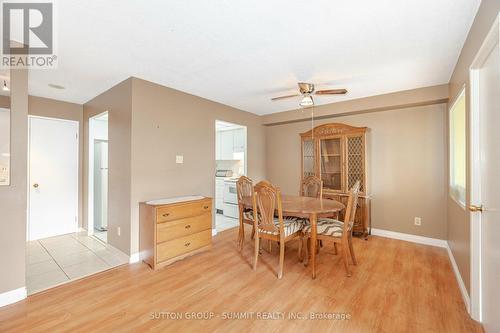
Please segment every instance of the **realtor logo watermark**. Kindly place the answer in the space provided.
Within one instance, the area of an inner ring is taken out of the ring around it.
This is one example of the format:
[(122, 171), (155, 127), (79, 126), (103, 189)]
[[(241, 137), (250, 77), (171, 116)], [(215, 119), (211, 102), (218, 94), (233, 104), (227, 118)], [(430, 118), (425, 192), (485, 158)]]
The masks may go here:
[(55, 28), (54, 1), (24, 2), (2, 1), (2, 40), (1, 68), (57, 68), (57, 63), (55, 32)]

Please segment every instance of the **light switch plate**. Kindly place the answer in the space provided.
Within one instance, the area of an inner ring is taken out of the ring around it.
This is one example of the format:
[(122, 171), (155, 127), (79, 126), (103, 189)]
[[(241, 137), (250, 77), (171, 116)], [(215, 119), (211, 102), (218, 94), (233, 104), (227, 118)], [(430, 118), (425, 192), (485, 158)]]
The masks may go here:
[(177, 155), (176, 158), (176, 163), (179, 164), (183, 164), (183, 155)]

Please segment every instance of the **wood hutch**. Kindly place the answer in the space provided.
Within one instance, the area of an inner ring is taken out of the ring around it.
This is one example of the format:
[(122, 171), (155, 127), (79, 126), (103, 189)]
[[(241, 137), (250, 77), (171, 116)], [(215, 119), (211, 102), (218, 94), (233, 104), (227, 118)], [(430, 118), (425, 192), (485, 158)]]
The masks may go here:
[[(331, 123), (318, 126), (313, 129), (301, 134), (302, 170), (301, 178), (315, 175), (323, 180), (323, 198), (332, 199), (347, 203), (349, 189), (359, 180), (361, 184), (361, 194), (358, 201), (358, 205), (353, 232), (366, 238), (369, 233), (370, 219), (370, 199), (368, 193), (366, 171), (366, 127), (355, 127), (339, 123)], [(343, 221), (343, 216), (339, 217)]]

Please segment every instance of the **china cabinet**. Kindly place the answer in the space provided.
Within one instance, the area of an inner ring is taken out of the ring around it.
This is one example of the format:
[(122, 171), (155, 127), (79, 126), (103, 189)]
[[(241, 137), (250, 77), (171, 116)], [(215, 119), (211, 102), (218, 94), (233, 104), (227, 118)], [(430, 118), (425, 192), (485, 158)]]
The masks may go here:
[(365, 236), (369, 234), (370, 216), (370, 200), (367, 187), (366, 166), (366, 127), (355, 127), (339, 123), (331, 123), (318, 126), (309, 131), (300, 134), (302, 147), (302, 179), (316, 174), (323, 182), (323, 198), (332, 199), (347, 203), (349, 189), (359, 180), (361, 184), (360, 194), (353, 232)]

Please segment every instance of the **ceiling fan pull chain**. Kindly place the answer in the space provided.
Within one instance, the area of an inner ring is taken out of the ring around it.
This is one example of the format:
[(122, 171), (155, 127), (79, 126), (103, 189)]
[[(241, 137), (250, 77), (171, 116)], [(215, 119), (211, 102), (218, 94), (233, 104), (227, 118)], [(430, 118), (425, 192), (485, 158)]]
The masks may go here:
[(312, 138), (314, 141), (314, 104), (311, 108), (311, 128)]

